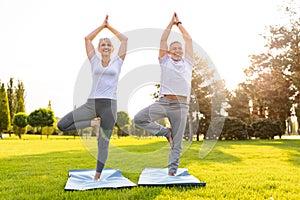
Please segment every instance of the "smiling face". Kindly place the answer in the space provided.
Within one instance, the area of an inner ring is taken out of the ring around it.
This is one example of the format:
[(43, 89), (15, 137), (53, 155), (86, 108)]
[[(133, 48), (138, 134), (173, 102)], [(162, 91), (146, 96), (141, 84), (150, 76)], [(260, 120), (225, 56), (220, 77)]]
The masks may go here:
[(113, 47), (111, 41), (107, 38), (104, 38), (100, 39), (98, 47), (98, 50), (102, 56), (110, 56), (113, 50)]
[(173, 59), (174, 61), (178, 61), (181, 60), (182, 56), (183, 56), (183, 52), (182, 45), (180, 42), (176, 41), (174, 42), (172, 42), (169, 47), (169, 54), (172, 60)]

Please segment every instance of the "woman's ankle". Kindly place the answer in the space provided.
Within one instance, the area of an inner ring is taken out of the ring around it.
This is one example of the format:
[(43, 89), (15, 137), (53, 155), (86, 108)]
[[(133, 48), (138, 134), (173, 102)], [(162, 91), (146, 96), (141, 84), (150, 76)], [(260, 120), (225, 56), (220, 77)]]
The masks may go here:
[(100, 180), (101, 173), (100, 172), (96, 172), (94, 176), (94, 180), (96, 181)]

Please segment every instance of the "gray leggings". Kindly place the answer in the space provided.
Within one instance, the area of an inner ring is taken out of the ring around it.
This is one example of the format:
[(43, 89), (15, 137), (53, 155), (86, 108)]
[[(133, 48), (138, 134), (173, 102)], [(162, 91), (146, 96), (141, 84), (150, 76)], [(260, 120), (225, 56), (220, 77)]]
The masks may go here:
[(99, 116), (101, 121), (100, 126), (100, 136), (98, 142), (98, 155), (97, 160), (96, 171), (101, 173), (107, 160), (108, 154), (109, 141), (112, 134), (112, 131), (116, 122), (117, 110), (117, 101), (110, 99), (88, 99), (86, 103), (74, 110), (70, 112), (66, 115), (58, 122), (57, 126), (61, 131), (65, 132), (91, 127), (91, 120)]
[(138, 113), (134, 116), (134, 122), (136, 126), (145, 130), (155, 135), (160, 136), (166, 136), (170, 131), (170, 129), (159, 124), (155, 122), (156, 120), (167, 117), (170, 122), (172, 131), (173, 144), (173, 148), (171, 148), (169, 156), (169, 162), (168, 164), (169, 172), (176, 173), (179, 165), (179, 162), (182, 150), (182, 140), (186, 124), (188, 110), (189, 108), (188, 104), (186, 100), (175, 100), (169, 99), (162, 97), (153, 104), (143, 109)]

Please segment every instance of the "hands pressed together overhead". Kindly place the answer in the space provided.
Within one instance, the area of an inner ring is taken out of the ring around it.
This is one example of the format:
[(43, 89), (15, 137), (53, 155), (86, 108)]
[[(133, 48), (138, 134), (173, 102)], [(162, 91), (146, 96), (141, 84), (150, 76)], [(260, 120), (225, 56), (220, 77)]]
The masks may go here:
[(172, 25), (177, 25), (177, 26), (182, 23), (180, 22), (178, 16), (176, 12), (175, 11), (170, 22), (170, 25), (174, 26)]
[(108, 27), (109, 25), (108, 20), (108, 16), (107, 14), (103, 23), (104, 28), (105, 27)]

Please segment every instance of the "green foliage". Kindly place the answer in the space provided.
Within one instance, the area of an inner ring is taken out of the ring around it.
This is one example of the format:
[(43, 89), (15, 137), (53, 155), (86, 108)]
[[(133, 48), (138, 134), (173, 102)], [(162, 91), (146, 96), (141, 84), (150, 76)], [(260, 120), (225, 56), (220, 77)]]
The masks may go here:
[(281, 11), (286, 19), (284, 23), (270, 26), (268, 28), (263, 36), (266, 41), (266, 51), (257, 55), (251, 55), (251, 65), (245, 71), (247, 78), (247, 84), (248, 96), (253, 100), (254, 112), (253, 114), (255, 118), (264, 118), (266, 110), (269, 119), (284, 121), (290, 114), (290, 109), (293, 103), (299, 104), (299, 100), (300, 78), (299, 74), (300, 70), (299, 66), (300, 56), (300, 50), (299, 46), (300, 40), (300, 28), (299, 5), (294, 1), (290, 1), (288, 5), (283, 5)]
[(131, 121), (130, 120), (128, 113), (125, 111), (118, 111), (117, 114), (117, 123), (118, 127), (124, 127), (125, 125), (129, 125)]
[[(247, 95), (250, 97), (253, 102), (253, 111), (252, 116), (254, 119), (261, 118), (265, 118), (267, 115), (269, 119), (278, 120), (285, 120), (290, 113), (290, 109), (292, 105), (290, 98), (293, 94), (291, 89), (290, 91), (290, 81), (274, 70), (269, 71), (271, 72), (266, 73), (262, 73), (256, 78), (252, 80), (247, 84), (243, 84), (244, 91), (247, 91)], [(258, 64), (259, 66), (262, 64)]]
[(236, 117), (240, 119), (244, 122), (248, 124), (250, 124), (250, 113), (249, 100), (250, 100), (247, 93), (244, 89), (244, 84), (242, 83), (243, 84), (239, 84), (238, 88), (231, 93), (230, 94), (229, 92), (227, 97), (229, 106), (226, 110), (229, 116), (234, 117)]
[(11, 122), (10, 113), (9, 109), (8, 100), (7, 94), (3, 82), (2, 84), (0, 83), (1, 84), (0, 93), (0, 132), (4, 131), (5, 130), (10, 130), (10, 126)]
[[(226, 95), (227, 91), (225, 88), (225, 83), (223, 80), (215, 79), (214, 74), (215, 76), (215, 70), (209, 65), (208, 61), (195, 54), (194, 56), (194, 60), (192, 76), (192, 87), (193, 91), (191, 96), (192, 104), (190, 104), (190, 108), (194, 111), (195, 109), (201, 113), (197, 113), (198, 117), (198, 128), (196, 132), (198, 139), (200, 134), (206, 135), (211, 119), (216, 116), (220, 116), (226, 99)], [(194, 101), (198, 103), (197, 107), (193, 106)]]
[(12, 120), (14, 116), (17, 113), (21, 112), (25, 112), (25, 102), (24, 104), (25, 98), (25, 88), (23, 82), (19, 80), (17, 86), (15, 86), (13, 77), (12, 79), (11, 77), (9, 81), (7, 84), (7, 88), (8, 102), (10, 110), (10, 116)]
[(118, 128), (117, 133), (117, 134), (119, 137), (122, 136), (128, 136), (129, 134), (128, 126), (130, 125), (131, 121), (127, 112), (125, 111), (121, 111), (117, 112), (117, 120), (116, 127)]
[(19, 98), (18, 100), (16, 112), (18, 113), (19, 112), (25, 112), (25, 109), (24, 98)]
[(256, 121), (254, 121), (251, 125), (251, 126), (254, 132), (253, 136), (257, 138), (264, 139), (274, 139), (274, 136), (279, 135), (281, 136), (283, 132), (282, 128), (281, 127), (281, 123), (278, 121), (276, 121), (268, 119), (260, 119)]
[[(43, 127), (48, 127), (52, 127), (54, 122), (55, 122), (55, 119), (53, 111), (48, 109), (42, 108), (41, 108), (32, 112), (28, 117), (28, 124), (33, 127), (39, 127), (41, 128), (40, 133), (43, 134), (42, 129), (43, 131)], [(53, 133), (54, 130), (50, 133), (49, 128), (46, 130), (46, 134), (49, 135), (49, 134)]]
[[(221, 135), (219, 137), (220, 140), (244, 140), (248, 139), (247, 128), (246, 124), (241, 120), (239, 118), (233, 117), (215, 117), (211, 123), (211, 126), (214, 131), (215, 135), (213, 138), (219, 136), (217, 135)], [(216, 132), (222, 129), (221, 134)]]
[(226, 140), (230, 139), (234, 139), (243, 140), (248, 139), (248, 135), (246, 127), (247, 127), (245, 123), (240, 119), (235, 117), (226, 117), (224, 125), (222, 132), (221, 137), (226, 139)]
[(16, 101), (15, 99), (16, 104), (16, 108), (15, 113), (21, 112), (25, 112), (25, 106), (24, 102), (25, 96), (25, 88), (23, 82), (19, 80), (16, 88), (15, 89), (15, 93)]
[(15, 112), (16, 108), (15, 99), (14, 87), (13, 78), (10, 78), (9, 82), (7, 84), (7, 91), (8, 101), (10, 112), (10, 118), (13, 119)]
[(195, 54), (194, 57), (194, 61), (192, 75), (192, 80), (191, 85), (193, 90), (192, 94), (196, 97), (195, 98), (199, 105), (199, 110), (201, 114), (205, 116), (206, 120), (211, 118), (211, 105), (212, 101), (211, 99), (212, 93), (212, 89), (210, 85), (209, 84), (212, 80), (213, 79), (213, 75), (215, 72), (213, 69), (209, 68), (208, 61), (203, 59), (199, 56)]
[(40, 127), (48, 126), (52, 126), (54, 122), (54, 116), (53, 111), (44, 108), (40, 108), (32, 112), (28, 117), (28, 122), (31, 126), (35, 127), (42, 126)]
[(19, 136), (20, 140), (21, 139), (21, 135), (26, 133), (26, 127), (28, 124), (27, 118), (28, 118), (27, 114), (23, 112), (18, 112), (20, 113), (15, 114), (13, 122), (14, 125), (13, 128), (14, 133)]
[(27, 126), (28, 124), (27, 118), (28, 118), (27, 114), (23, 112), (21, 112), (17, 113), (14, 117), (14, 119), (13, 124), (21, 128), (23, 128)]

